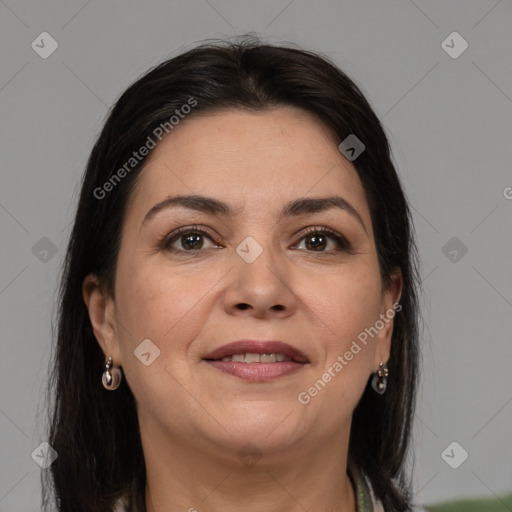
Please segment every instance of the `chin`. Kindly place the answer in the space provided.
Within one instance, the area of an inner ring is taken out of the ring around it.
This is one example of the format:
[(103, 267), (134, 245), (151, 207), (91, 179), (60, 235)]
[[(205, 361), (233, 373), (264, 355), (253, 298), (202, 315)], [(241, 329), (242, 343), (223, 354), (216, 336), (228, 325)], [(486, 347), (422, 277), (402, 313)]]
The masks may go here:
[(220, 429), (219, 434), (229, 442), (233, 442), (238, 447), (248, 442), (262, 447), (266, 446), (270, 449), (282, 448), (289, 445), (292, 441), (297, 439), (305, 430), (303, 419), (298, 425), (290, 407), (285, 409), (279, 404), (266, 404), (262, 406), (254, 406), (249, 403), (246, 407), (240, 406), (235, 413), (223, 416), (222, 424), (226, 430)]

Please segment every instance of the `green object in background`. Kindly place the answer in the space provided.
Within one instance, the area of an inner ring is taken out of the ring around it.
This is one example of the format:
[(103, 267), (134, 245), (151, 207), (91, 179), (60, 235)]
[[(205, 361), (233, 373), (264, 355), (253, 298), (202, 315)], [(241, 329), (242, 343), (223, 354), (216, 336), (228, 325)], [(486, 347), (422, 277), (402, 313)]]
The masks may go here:
[(432, 505), (428, 505), (425, 507), (428, 511), (435, 512), (512, 512), (512, 493), (495, 499), (469, 499), (453, 501)]

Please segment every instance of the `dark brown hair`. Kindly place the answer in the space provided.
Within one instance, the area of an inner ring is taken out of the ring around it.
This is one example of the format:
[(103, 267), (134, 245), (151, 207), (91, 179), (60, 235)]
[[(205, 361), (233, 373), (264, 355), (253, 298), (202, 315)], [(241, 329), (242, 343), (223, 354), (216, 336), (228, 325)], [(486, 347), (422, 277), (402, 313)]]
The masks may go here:
[(51, 474), (43, 476), (43, 508), (48, 511), (54, 502), (60, 512), (108, 512), (119, 497), (127, 496), (129, 511), (144, 511), (145, 468), (134, 398), (125, 379), (114, 394), (101, 387), (104, 355), (94, 336), (82, 292), (83, 279), (90, 273), (95, 273), (106, 290), (113, 296), (118, 252), (126, 204), (144, 164), (145, 157), (99, 200), (97, 192), (128, 160), (134, 151), (144, 145), (160, 124), (167, 121), (192, 97), (198, 102), (188, 115), (232, 109), (259, 111), (282, 105), (297, 107), (316, 116), (339, 143), (352, 133), (364, 143), (366, 149), (353, 163), (364, 188), (371, 215), (381, 276), (385, 286), (396, 267), (401, 270), (403, 282), (400, 312), (395, 316), (390, 355), (388, 389), (382, 397), (373, 391), (369, 382), (353, 414), (348, 463), (364, 473), (387, 512), (409, 510), (411, 496), (411, 481), (406, 457), (410, 441), (417, 383), (419, 351), (418, 262), (409, 207), (391, 158), (388, 140), (378, 118), (356, 84), (325, 56), (290, 45), (265, 45), (254, 37), (243, 37), (238, 40), (208, 41), (151, 69), (124, 92), (111, 110), (90, 155), (83, 178), (78, 206), (60, 281), (58, 309), (58, 330), (48, 388), (49, 442), (59, 455), (50, 468)]

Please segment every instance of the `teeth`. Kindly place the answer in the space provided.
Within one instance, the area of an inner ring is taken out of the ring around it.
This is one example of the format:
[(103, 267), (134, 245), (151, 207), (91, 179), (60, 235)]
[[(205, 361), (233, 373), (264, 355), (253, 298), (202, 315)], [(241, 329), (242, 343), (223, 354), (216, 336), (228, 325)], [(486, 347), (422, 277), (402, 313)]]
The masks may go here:
[(265, 363), (272, 363), (277, 361), (277, 354), (273, 353), (269, 354), (261, 354), (259, 358), (260, 362)]
[(260, 362), (260, 354), (252, 353), (246, 353), (245, 356), (245, 362), (248, 363), (256, 363)]
[(271, 363), (287, 361), (292, 361), (291, 358), (281, 353), (258, 354), (254, 353), (246, 353), (244, 354), (235, 354), (231, 356), (226, 356), (221, 359), (223, 361), (227, 361), (249, 363)]

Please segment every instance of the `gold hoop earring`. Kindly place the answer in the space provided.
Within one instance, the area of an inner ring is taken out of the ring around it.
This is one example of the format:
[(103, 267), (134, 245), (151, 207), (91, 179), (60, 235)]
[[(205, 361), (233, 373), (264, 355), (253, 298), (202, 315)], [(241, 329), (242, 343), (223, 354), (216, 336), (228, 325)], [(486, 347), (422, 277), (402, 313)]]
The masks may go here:
[(102, 378), (102, 383), (105, 389), (111, 391), (116, 390), (119, 386), (121, 382), (122, 378), (122, 373), (120, 369), (113, 367), (112, 357), (109, 357), (105, 364), (103, 373)]
[(374, 375), (372, 382), (372, 387), (378, 394), (382, 395), (386, 391), (387, 385), (387, 378), (389, 375), (389, 371), (387, 365), (381, 361), (379, 365), (379, 369)]

